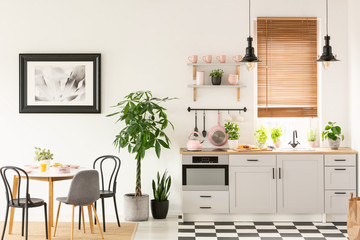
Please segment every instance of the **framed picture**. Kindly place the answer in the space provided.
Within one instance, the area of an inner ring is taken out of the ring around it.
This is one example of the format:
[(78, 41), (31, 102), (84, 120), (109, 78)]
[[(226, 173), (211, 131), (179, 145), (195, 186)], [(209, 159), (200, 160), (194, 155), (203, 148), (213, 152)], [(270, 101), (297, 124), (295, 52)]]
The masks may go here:
[(20, 113), (100, 113), (100, 76), (101, 54), (19, 54), (20, 68), (20, 92), (19, 101)]

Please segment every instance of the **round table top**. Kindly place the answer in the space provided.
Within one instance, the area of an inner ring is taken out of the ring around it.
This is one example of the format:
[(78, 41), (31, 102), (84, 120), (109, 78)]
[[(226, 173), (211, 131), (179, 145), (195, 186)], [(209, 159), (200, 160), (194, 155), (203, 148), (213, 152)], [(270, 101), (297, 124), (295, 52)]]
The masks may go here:
[(72, 177), (77, 173), (80, 171), (85, 170), (88, 168), (81, 167), (77, 169), (72, 168), (70, 169), (70, 173), (61, 173), (57, 172), (57, 170), (52, 167), (51, 167), (49, 171), (43, 172), (40, 171), (40, 168), (34, 169), (32, 169), (32, 172), (27, 174), (30, 177), (42, 177), (46, 178), (51, 177)]

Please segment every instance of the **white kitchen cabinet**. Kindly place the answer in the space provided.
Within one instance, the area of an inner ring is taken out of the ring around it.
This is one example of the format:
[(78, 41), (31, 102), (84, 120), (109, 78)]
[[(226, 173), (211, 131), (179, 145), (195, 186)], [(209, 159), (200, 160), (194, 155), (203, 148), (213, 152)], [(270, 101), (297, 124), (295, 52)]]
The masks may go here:
[(277, 184), (277, 207), (278, 213), (324, 213), (324, 164), (323, 155), (300, 154), (302, 155), (288, 154), (290, 155), (278, 155), (277, 158), (278, 177)]
[(229, 191), (183, 191), (183, 212), (186, 213), (229, 213)]
[(325, 213), (330, 214), (347, 214), (348, 208), (348, 201), (350, 197), (350, 193), (356, 191), (354, 190), (342, 190), (332, 191), (328, 190), (326, 191), (325, 192)]
[(337, 167), (325, 167), (325, 188), (326, 190), (347, 189), (356, 189), (356, 168), (354, 167), (345, 167), (339, 166)]

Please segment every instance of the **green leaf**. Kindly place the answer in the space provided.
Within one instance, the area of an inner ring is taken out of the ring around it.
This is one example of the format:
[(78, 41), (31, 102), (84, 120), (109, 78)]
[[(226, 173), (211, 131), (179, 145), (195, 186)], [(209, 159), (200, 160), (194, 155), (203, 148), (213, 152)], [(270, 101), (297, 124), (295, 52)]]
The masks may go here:
[(160, 158), (161, 148), (158, 140), (157, 142), (156, 140), (155, 145), (155, 149), (157, 157)]
[(331, 126), (327, 125), (325, 128), (325, 130), (330, 130), (331, 128)]
[(332, 127), (331, 129), (333, 133), (337, 135), (341, 134), (341, 128), (338, 126), (334, 126), (336, 127)]

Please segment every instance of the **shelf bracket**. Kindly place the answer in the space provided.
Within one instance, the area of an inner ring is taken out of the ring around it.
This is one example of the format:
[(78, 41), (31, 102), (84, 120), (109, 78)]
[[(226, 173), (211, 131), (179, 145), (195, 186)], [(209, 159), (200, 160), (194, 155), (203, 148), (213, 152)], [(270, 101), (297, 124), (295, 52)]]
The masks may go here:
[(237, 100), (239, 103), (240, 99), (240, 88), (237, 88)]
[(240, 65), (236, 66), (236, 72), (240, 79), (240, 66), (238, 66)]
[(193, 88), (193, 101), (196, 102), (197, 96), (197, 89), (195, 88)]
[(193, 80), (196, 80), (196, 66), (193, 65), (192, 67), (193, 71)]

